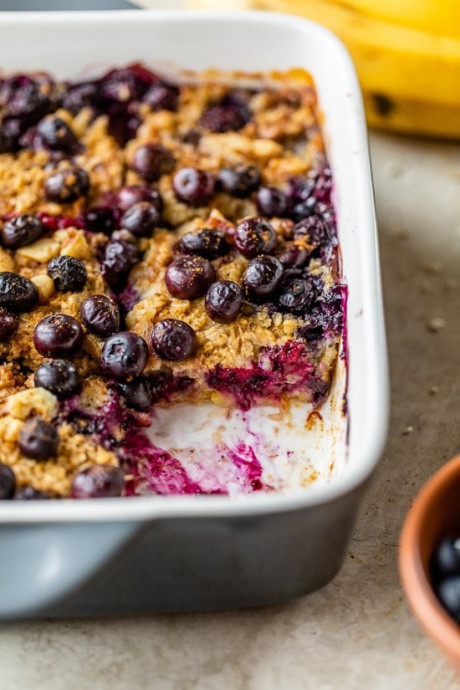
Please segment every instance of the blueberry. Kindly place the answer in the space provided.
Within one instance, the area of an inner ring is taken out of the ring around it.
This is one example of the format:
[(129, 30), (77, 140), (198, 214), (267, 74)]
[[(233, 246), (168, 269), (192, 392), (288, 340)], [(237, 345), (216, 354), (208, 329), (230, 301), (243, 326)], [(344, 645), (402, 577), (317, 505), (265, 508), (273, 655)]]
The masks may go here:
[(0, 232), (0, 239), (2, 246), (8, 249), (15, 250), (21, 247), (27, 246), (42, 237), (44, 230), (42, 223), (37, 216), (30, 214), (23, 214), (11, 219), (4, 224)]
[(17, 490), (14, 496), (14, 500), (22, 500), (20, 501), (29, 500), (47, 500), (52, 498), (52, 496), (49, 492), (41, 490), (36, 489), (30, 486), (26, 486), (21, 488)]
[(15, 152), (19, 147), (19, 140), (25, 128), (29, 125), (25, 124), (21, 118), (13, 117), (6, 117), (1, 120), (1, 127), (3, 146), (6, 147), (6, 151), (1, 152)]
[(36, 326), (34, 330), (33, 339), (35, 347), (39, 353), (46, 357), (56, 358), (68, 356), (75, 353), (79, 348), (83, 339), (83, 331), (79, 322), (74, 318), (65, 314), (53, 314), (42, 319)]
[(182, 238), (180, 242), (180, 250), (186, 254), (197, 255), (210, 260), (226, 255), (229, 252), (230, 248), (223, 233), (217, 230), (205, 228), (195, 233), (193, 232), (186, 233)]
[[(37, 128), (33, 126), (25, 130), (25, 132), (21, 134), (22, 128), (18, 127), (19, 138), (18, 143), (19, 148), (28, 149), (33, 150), (37, 148), (41, 148), (43, 145), (40, 138), (37, 135)], [(57, 157), (61, 155), (54, 151), (54, 156)], [(48, 162), (47, 169), (49, 169), (50, 165)]]
[(10, 339), (17, 329), (19, 324), (19, 320), (17, 316), (0, 307), (0, 342), (4, 342)]
[(8, 310), (15, 312), (31, 311), (39, 302), (39, 293), (32, 281), (18, 274), (8, 271), (4, 271), (0, 273), (0, 306)]
[(140, 376), (145, 367), (148, 357), (148, 349), (147, 344), (142, 337), (132, 332), (127, 331), (111, 335), (104, 344), (101, 356), (101, 365), (104, 373), (122, 381), (128, 381)]
[(297, 278), (293, 278), (286, 282), (283, 286), (278, 297), (278, 304), (282, 311), (286, 311), (295, 314), (301, 313), (303, 311), (311, 304), (315, 296), (314, 290), (312, 289), (311, 285), (304, 280)]
[(203, 112), (200, 119), (200, 124), (205, 128), (216, 133), (223, 133), (242, 129), (251, 120), (251, 113), (245, 104), (240, 100), (228, 95), (219, 102), (208, 106)]
[(298, 221), (309, 216), (314, 211), (316, 200), (313, 195), (313, 188), (314, 186), (311, 180), (301, 177), (292, 177), (289, 181), (287, 195), (289, 199), (290, 209), (290, 214), (293, 219)]
[(9, 115), (21, 116), (29, 122), (31, 122), (47, 112), (51, 105), (52, 82), (47, 76), (41, 75), (34, 79), (24, 75), (16, 75), (7, 81), (7, 97), (6, 110)]
[(48, 390), (59, 398), (65, 398), (73, 394), (78, 390), (79, 384), (79, 379), (77, 371), (74, 365), (66, 360), (55, 359), (42, 363), (36, 370), (34, 378), (35, 386), (44, 388)]
[(218, 179), (219, 185), (224, 192), (234, 197), (243, 198), (248, 196), (260, 186), (261, 182), (261, 176), (258, 168), (254, 166), (250, 166), (240, 163), (231, 168), (224, 168), (219, 172)]
[(279, 260), (271, 256), (260, 256), (251, 260), (243, 277), (243, 283), (250, 297), (262, 298), (272, 294), (279, 285), (283, 274), (283, 267)]
[(123, 472), (120, 468), (107, 465), (95, 465), (82, 471), (74, 477), (71, 488), (71, 497), (76, 499), (95, 498), (104, 498), (117, 497), (121, 496), (124, 486), (124, 476)]
[(83, 221), (86, 229), (92, 232), (100, 232), (109, 235), (115, 230), (117, 224), (114, 212), (112, 208), (101, 206), (93, 206), (83, 213)]
[(121, 221), (121, 226), (129, 231), (133, 234), (140, 237), (151, 235), (153, 231), (158, 225), (160, 221), (160, 216), (155, 206), (147, 201), (141, 201), (130, 207), (123, 215)]
[(12, 498), (16, 489), (16, 478), (14, 473), (12, 469), (7, 465), (3, 463), (0, 463), (0, 500), (6, 500)]
[(460, 575), (460, 535), (449, 535), (441, 541), (431, 558), (430, 567), (432, 575), (434, 580), (438, 580), (453, 575)]
[(312, 196), (304, 200), (297, 202), (291, 207), (290, 212), (290, 216), (297, 222), (309, 217), (315, 212), (316, 204), (316, 199)]
[(210, 286), (206, 295), (205, 304), (205, 308), (208, 315), (211, 319), (219, 323), (226, 324), (233, 322), (237, 317), (240, 311), (242, 304), (242, 296), (240, 287), (235, 283), (231, 281), (219, 281), (214, 283)]
[(151, 383), (151, 377), (144, 376), (131, 382), (120, 383), (118, 387), (119, 392), (124, 398), (128, 406), (138, 411), (143, 412), (149, 410), (154, 400), (154, 392)]
[(106, 244), (102, 266), (102, 273), (105, 279), (113, 289), (118, 290), (123, 287), (126, 277), (135, 264), (139, 261), (140, 257), (139, 251), (133, 243), (120, 239), (113, 239)]
[(328, 167), (324, 167), (315, 173), (314, 184), (314, 196), (318, 201), (326, 204), (330, 204), (332, 187), (333, 186), (332, 173), (331, 169)]
[(182, 135), (181, 140), (186, 144), (190, 144), (194, 147), (198, 146), (199, 143), (202, 137), (202, 133), (196, 129), (190, 129)]
[(275, 187), (267, 186), (259, 189), (256, 196), (256, 203), (258, 211), (261, 215), (272, 217), (282, 217), (287, 215), (288, 209), (288, 202), (285, 194), (279, 189)]
[(169, 174), (175, 168), (175, 159), (171, 152), (166, 148), (160, 144), (156, 143), (150, 143), (141, 146), (134, 152), (132, 167), (142, 178), (149, 182), (153, 182), (157, 180), (164, 174)]
[(275, 249), (277, 242), (277, 236), (273, 227), (266, 221), (257, 217), (249, 217), (238, 224), (235, 236), (235, 245), (239, 252), (248, 258), (253, 258), (260, 254), (269, 254)]
[(286, 267), (296, 269), (304, 267), (307, 262), (310, 258), (311, 252), (292, 243), (279, 257), (280, 262)]
[(145, 91), (147, 85), (136, 78), (129, 68), (113, 69), (103, 77), (100, 82), (100, 94), (103, 99), (120, 103), (125, 103), (132, 100), (139, 100)]
[(333, 229), (325, 218), (322, 218), (315, 214), (313, 214), (308, 217), (303, 219), (297, 223), (294, 227), (293, 233), (294, 239), (306, 238), (311, 245), (315, 248), (328, 245), (335, 242), (334, 237)]
[(139, 109), (139, 103), (135, 101), (124, 103), (113, 103), (109, 105), (107, 115), (108, 113), (108, 133), (116, 140), (120, 147), (124, 147), (128, 141), (134, 138), (141, 123), (141, 119)]
[(4, 120), (1, 126), (0, 131), (0, 154), (14, 152), (17, 147), (16, 137), (7, 131)]
[[(332, 333), (335, 335), (341, 334), (343, 327), (343, 289), (341, 286), (331, 289), (324, 293), (324, 287), (312, 281), (312, 288), (315, 293), (315, 301), (304, 315), (305, 324), (298, 331), (298, 335), (308, 341), (315, 341), (324, 337), (325, 334)], [(322, 299), (317, 299), (320, 294)]]
[(192, 379), (185, 377), (174, 377), (170, 371), (157, 371), (150, 374), (142, 376), (128, 383), (124, 382), (118, 384), (118, 390), (125, 400), (127, 406), (142, 412), (149, 410), (153, 403), (161, 399), (168, 399), (168, 394), (174, 392), (174, 390), (182, 390), (192, 383)]
[(288, 185), (287, 192), (292, 203), (308, 199), (313, 194), (314, 188), (314, 182), (311, 176), (307, 177), (295, 176), (290, 178)]
[(195, 206), (205, 206), (211, 199), (215, 190), (215, 178), (211, 173), (192, 167), (186, 167), (181, 169), (175, 174), (172, 182), (174, 194), (178, 200), (188, 205)]
[(47, 178), (44, 189), (47, 200), (58, 203), (72, 203), (81, 197), (86, 195), (89, 190), (90, 184), (88, 174), (82, 168), (76, 167), (72, 167), (55, 172)]
[(119, 331), (120, 329), (120, 311), (118, 305), (109, 297), (102, 294), (96, 294), (84, 300), (80, 309), (80, 314), (83, 322), (89, 331), (101, 337), (107, 337)]
[(99, 100), (99, 83), (95, 81), (89, 81), (87, 82), (81, 82), (69, 86), (63, 96), (62, 104), (64, 108), (70, 111), (71, 113), (76, 114), (85, 107), (93, 107), (97, 105)]
[(22, 454), (29, 458), (37, 460), (44, 460), (55, 457), (57, 455), (59, 440), (58, 434), (54, 426), (40, 417), (33, 417), (25, 422), (20, 430), (19, 439), (19, 447)]
[(85, 287), (87, 280), (87, 271), (84, 262), (73, 257), (64, 255), (53, 258), (48, 264), (47, 269), (48, 276), (53, 279), (55, 289), (59, 292), (81, 292)]
[(172, 361), (181, 361), (191, 357), (196, 348), (196, 335), (194, 330), (189, 325), (182, 321), (177, 319), (165, 319), (156, 323), (152, 332), (152, 343), (153, 347), (161, 359)]
[(202, 257), (196, 256), (184, 256), (176, 259), (171, 263), (166, 272), (165, 279), (166, 285), (172, 296), (181, 299), (195, 299), (204, 296), (209, 286), (215, 279), (215, 272), (210, 262)]
[(164, 110), (175, 111), (177, 108), (177, 103), (179, 95), (179, 91), (178, 87), (163, 83), (155, 84), (150, 87), (143, 98), (143, 102), (150, 106), (155, 111)]
[(78, 143), (78, 138), (68, 124), (60, 117), (56, 116), (42, 120), (38, 125), (37, 132), (44, 146), (54, 151), (60, 151), (68, 153), (76, 150)]
[(444, 579), (436, 586), (436, 593), (441, 603), (450, 616), (454, 619), (456, 623), (460, 625), (460, 574), (455, 574)]
[(325, 168), (310, 174), (307, 178), (297, 177), (293, 177), (289, 182), (288, 194), (290, 199), (291, 209), (291, 216), (295, 221), (299, 221), (323, 210), (330, 208), (331, 202), (330, 195), (331, 197), (332, 181), (331, 172), (329, 168)]
[(126, 211), (134, 205), (140, 202), (150, 202), (157, 210), (161, 214), (163, 207), (163, 201), (159, 191), (155, 188), (151, 187), (146, 187), (139, 185), (135, 185), (131, 186), (125, 186), (120, 189), (118, 193), (118, 206), (121, 211)]

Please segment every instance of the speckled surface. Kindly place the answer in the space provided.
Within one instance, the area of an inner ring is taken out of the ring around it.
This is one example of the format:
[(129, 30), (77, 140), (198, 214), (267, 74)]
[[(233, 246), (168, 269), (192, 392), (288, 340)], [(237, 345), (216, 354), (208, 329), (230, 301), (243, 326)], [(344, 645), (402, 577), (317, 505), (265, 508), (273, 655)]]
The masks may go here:
[(133, 690), (142, 688), (172, 690), (279, 690), (327, 690), (365, 688), (381, 690), (454, 690), (460, 683), (440, 653), (425, 638), (406, 608), (396, 572), (397, 542), (404, 515), (420, 486), (437, 468), (460, 449), (460, 359), (458, 351), (460, 332), (460, 146), (436, 144), (373, 134), (371, 143), (379, 222), (392, 379), (392, 417), (387, 450), (365, 502), (343, 569), (333, 582), (319, 592), (285, 606), (263, 610), (196, 615), (166, 615), (119, 620), (87, 621), (45, 621), (3, 625), (0, 629), (1, 690)]
[[(407, 609), (398, 581), (396, 562), (398, 538), (402, 521), (411, 501), (425, 480), (460, 448), (460, 146), (430, 143), (373, 134), (371, 142), (381, 245), (392, 382), (392, 416), (387, 450), (363, 507), (343, 569), (333, 582), (321, 591), (281, 607), (261, 610), (197, 615), (169, 615), (102, 621), (46, 621), (1, 625), (0, 630), (0, 690), (136, 690), (145, 688), (167, 690), (277, 690), (284, 687), (290, 690), (454, 690), (460, 683), (442, 656), (423, 635)], [(156, 6), (168, 3), (148, 2)]]

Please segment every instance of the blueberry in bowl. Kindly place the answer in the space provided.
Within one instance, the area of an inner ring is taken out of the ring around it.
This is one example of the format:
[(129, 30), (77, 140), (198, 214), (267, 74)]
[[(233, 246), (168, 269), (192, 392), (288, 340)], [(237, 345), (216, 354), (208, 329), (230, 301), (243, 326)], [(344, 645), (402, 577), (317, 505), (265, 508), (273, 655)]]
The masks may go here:
[(437, 597), (444, 608), (456, 623), (460, 626), (460, 532), (455, 534), (451, 534), (443, 538), (436, 548), (432, 556), (430, 563), (430, 569), (432, 581)]
[(460, 458), (458, 455), (442, 467), (430, 478), (414, 501), (405, 521), (400, 539), (399, 568), (403, 587), (411, 608), (423, 629), (459, 670), (460, 668), (459, 566), (460, 530), (460, 513), (458, 509), (458, 499), (460, 488)]

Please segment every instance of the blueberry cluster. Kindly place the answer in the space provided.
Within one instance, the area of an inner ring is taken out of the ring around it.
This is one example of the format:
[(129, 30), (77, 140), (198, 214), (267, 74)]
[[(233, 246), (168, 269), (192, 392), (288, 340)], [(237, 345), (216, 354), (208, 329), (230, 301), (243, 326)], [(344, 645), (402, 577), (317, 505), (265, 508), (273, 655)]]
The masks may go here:
[(437, 547), (431, 558), (430, 567), (432, 580), (436, 595), (444, 608), (457, 624), (460, 625), (460, 533), (448, 535), (440, 542)]
[(133, 185), (122, 187), (116, 194), (112, 194), (105, 205), (92, 206), (83, 212), (82, 223), (85, 229), (92, 233), (102, 233), (109, 237), (103, 247), (100, 259), (102, 274), (110, 287), (115, 293), (121, 292), (126, 286), (128, 274), (141, 257), (137, 244), (138, 239), (144, 237), (151, 237), (155, 230), (161, 223), (161, 216), (163, 209), (163, 200), (158, 190), (154, 186)]
[(84, 107), (91, 108), (95, 116), (103, 113), (108, 116), (110, 133), (123, 145), (135, 135), (140, 122), (140, 106), (145, 103), (153, 110), (176, 110), (179, 91), (175, 85), (170, 84), (139, 64), (132, 64), (125, 68), (112, 70), (99, 79), (74, 83), (57, 83), (47, 74), (20, 74), (0, 80), (0, 107), (2, 114), (0, 126), (0, 152), (14, 152), (23, 147), (45, 148), (51, 152), (66, 155), (78, 153), (79, 145), (74, 132), (60, 117), (51, 117), (61, 106), (76, 115)]
[[(331, 200), (332, 179), (330, 169), (325, 167), (303, 178), (299, 177), (291, 178), (285, 190), (262, 185), (262, 177), (257, 166), (238, 164), (231, 168), (223, 168), (217, 177), (208, 172), (192, 168), (181, 168), (173, 177), (173, 190), (178, 200), (191, 206), (200, 206), (208, 203), (214, 192), (222, 192), (238, 198), (248, 197), (254, 194), (260, 217), (248, 217), (238, 224), (235, 235), (230, 240), (219, 231), (205, 228), (197, 233), (187, 233), (178, 245), (182, 255), (173, 261), (166, 272), (166, 284), (169, 291), (177, 299), (194, 299), (206, 295), (205, 305), (207, 313), (212, 319), (222, 323), (228, 323), (237, 317), (244, 297), (256, 304), (272, 302), (273, 308), (303, 316), (313, 305), (320, 291), (317, 282), (309, 280), (307, 268), (310, 259), (319, 256), (329, 257), (331, 248), (337, 244)], [(214, 285), (215, 273), (211, 261), (230, 252), (232, 246), (250, 261), (240, 285)], [(276, 231), (266, 219), (272, 217), (286, 218), (295, 222), (292, 233), (292, 242), (280, 253)], [(310, 334), (317, 338), (328, 324), (330, 308), (323, 309), (320, 303), (311, 321)], [(339, 313), (342, 305), (337, 302)]]
[[(205, 228), (195, 233), (190, 232), (184, 235), (178, 245), (179, 254), (168, 267), (165, 277), (166, 287), (174, 298), (193, 300), (204, 296), (207, 315), (216, 322), (227, 324), (236, 319), (245, 299), (256, 306), (263, 304), (282, 312), (305, 316), (313, 307), (323, 289), (321, 281), (308, 274), (308, 263), (318, 247), (323, 246), (329, 239), (312, 224), (302, 221), (293, 226), (293, 242), (288, 242), (284, 249), (280, 249), (280, 242), (273, 226), (263, 217), (248, 217), (240, 222), (231, 237), (227, 237), (217, 229)], [(216, 280), (216, 272), (211, 260), (227, 256), (232, 248), (249, 260), (240, 285), (233, 282)], [(341, 303), (336, 306), (341, 312)], [(305, 240), (296, 244), (299, 239)]]
[(74, 131), (62, 118), (53, 114), (62, 104), (62, 89), (46, 74), (35, 75), (18, 75), (0, 80), (0, 109), (2, 113), (0, 120), (0, 153), (13, 152), (23, 148), (34, 149), (46, 149), (50, 154), (50, 161), (56, 164), (62, 161), (68, 162), (51, 172), (45, 183), (44, 192), (45, 198), (50, 201), (62, 204), (71, 203), (89, 194), (90, 182), (87, 172), (75, 164), (72, 159), (82, 148)]

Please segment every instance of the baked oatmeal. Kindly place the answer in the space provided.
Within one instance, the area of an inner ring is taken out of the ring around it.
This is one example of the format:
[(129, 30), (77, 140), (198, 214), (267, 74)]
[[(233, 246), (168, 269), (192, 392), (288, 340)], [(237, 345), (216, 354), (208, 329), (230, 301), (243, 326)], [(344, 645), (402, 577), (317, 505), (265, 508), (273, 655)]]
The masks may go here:
[[(285, 408), (294, 399), (319, 407), (328, 396), (341, 345), (346, 289), (342, 281), (334, 210), (331, 200), (332, 179), (324, 149), (313, 82), (305, 73), (273, 83), (262, 80), (243, 86), (227, 85), (213, 77), (174, 83), (135, 63), (85, 83), (58, 82), (45, 73), (4, 76), (0, 86), (0, 499), (27, 499), (105, 497), (146, 493), (228, 493), (227, 486), (203, 480), (146, 433), (161, 409), (172, 406), (212, 404), (245, 412), (260, 404)], [(244, 464), (234, 448), (220, 454), (237, 478)], [(245, 485), (245, 491), (271, 489), (258, 472)], [(245, 447), (250, 456), (243, 469), (260, 466), (251, 446)]]

